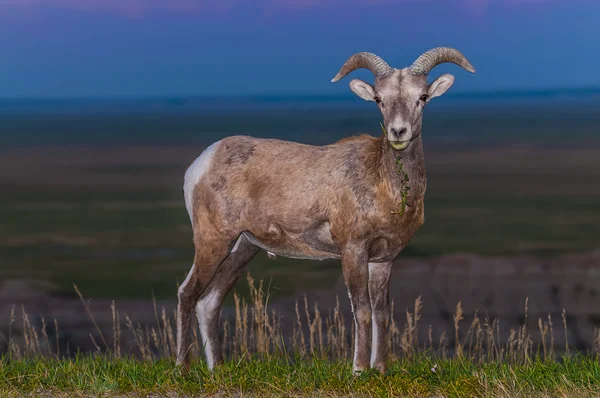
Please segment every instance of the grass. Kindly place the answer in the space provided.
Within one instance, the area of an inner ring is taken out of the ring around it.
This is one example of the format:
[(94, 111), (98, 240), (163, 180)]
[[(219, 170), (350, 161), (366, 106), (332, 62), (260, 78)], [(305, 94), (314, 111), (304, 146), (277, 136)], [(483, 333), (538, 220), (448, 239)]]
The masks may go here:
[(279, 358), (245, 361), (229, 361), (211, 374), (203, 364), (194, 364), (189, 374), (182, 374), (171, 361), (142, 362), (129, 359), (113, 360), (101, 357), (80, 356), (71, 360), (41, 360), (4, 363), (0, 369), (0, 393), (3, 397), (28, 395), (40, 397), (44, 393), (56, 396), (147, 396), (154, 393), (163, 396), (195, 395), (210, 396), (240, 396), (371, 396), (466, 397), (475, 396), (516, 397), (533, 396), (594, 397), (600, 393), (600, 363), (588, 358), (578, 358), (560, 363), (539, 361), (519, 366), (511, 366), (501, 363), (476, 364), (463, 360), (438, 360), (425, 356), (408, 361), (398, 360), (385, 375), (369, 372), (358, 377), (352, 377), (350, 362), (331, 362), (320, 359), (292, 361)]
[[(338, 305), (325, 311), (307, 301), (296, 303), (296, 318), (287, 326), (275, 311), (269, 309), (269, 295), (263, 284), (248, 276), (249, 302), (235, 293), (235, 317), (221, 324), (221, 346), (226, 362), (211, 374), (201, 359), (202, 349), (198, 334), (194, 327), (191, 351), (195, 360), (190, 372), (185, 374), (173, 364), (176, 347), (174, 317), (155, 307), (155, 326), (141, 326), (113, 305), (113, 326), (110, 336), (98, 329), (89, 335), (95, 349), (85, 355), (78, 351), (64, 352), (58, 343), (58, 336), (48, 332), (48, 325), (54, 324), (54, 332), (59, 330), (58, 324), (42, 320), (40, 329), (35, 326), (23, 308), (19, 317), (13, 307), (8, 335), (0, 335), (0, 342), (8, 346), (0, 362), (0, 396), (150, 396), (212, 395), (287, 396), (383, 396), (452, 397), (480, 396), (501, 397), (599, 396), (600, 392), (600, 332), (596, 329), (592, 348), (587, 352), (577, 352), (566, 342), (562, 348), (555, 344), (555, 327), (567, 329), (567, 316), (563, 310), (562, 322), (550, 319), (528, 319), (528, 304), (526, 300), (523, 324), (510, 332), (507, 341), (500, 341), (500, 321), (475, 314), (465, 331), (461, 302), (456, 305), (453, 330), (442, 331), (440, 338), (429, 326), (427, 337), (423, 339), (420, 324), (422, 305), (419, 297), (403, 321), (392, 317), (387, 341), (391, 354), (388, 370), (384, 375), (370, 370), (357, 377), (352, 376), (351, 361), (354, 334)], [(134, 338), (133, 350), (127, 351), (123, 343), (125, 332)], [(87, 303), (76, 288), (91, 321), (96, 323)], [(22, 333), (13, 333), (13, 326), (20, 321)]]

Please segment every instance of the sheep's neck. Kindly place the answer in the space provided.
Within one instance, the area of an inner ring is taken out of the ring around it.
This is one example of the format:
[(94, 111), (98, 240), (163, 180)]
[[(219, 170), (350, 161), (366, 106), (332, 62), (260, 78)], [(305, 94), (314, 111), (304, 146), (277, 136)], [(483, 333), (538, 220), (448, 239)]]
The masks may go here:
[[(425, 164), (422, 140), (420, 136), (411, 143), (409, 147), (402, 151), (394, 151), (386, 141), (387, 147), (384, 146), (381, 160), (385, 178), (388, 178), (391, 186), (394, 191), (394, 196), (398, 196), (399, 210), (404, 196), (409, 206), (417, 199), (423, 197), (426, 187), (426, 175)], [(407, 185), (410, 189), (406, 190)], [(405, 197), (408, 193), (408, 198)]]

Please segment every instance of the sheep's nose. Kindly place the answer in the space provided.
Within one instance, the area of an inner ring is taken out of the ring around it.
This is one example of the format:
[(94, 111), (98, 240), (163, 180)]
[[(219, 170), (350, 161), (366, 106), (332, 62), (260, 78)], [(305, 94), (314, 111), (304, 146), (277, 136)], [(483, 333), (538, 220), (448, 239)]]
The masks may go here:
[(407, 129), (408, 128), (405, 127), (401, 128), (393, 128), (392, 127), (391, 132), (398, 141), (403, 141), (401, 138), (406, 135)]

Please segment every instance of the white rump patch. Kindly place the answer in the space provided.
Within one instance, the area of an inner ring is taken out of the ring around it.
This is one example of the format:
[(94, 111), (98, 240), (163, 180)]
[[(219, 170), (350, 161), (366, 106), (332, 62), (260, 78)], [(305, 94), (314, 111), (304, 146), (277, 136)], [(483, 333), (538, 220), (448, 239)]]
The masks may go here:
[(194, 223), (193, 218), (193, 195), (195, 187), (201, 178), (210, 167), (213, 155), (221, 141), (217, 141), (204, 150), (200, 156), (190, 165), (185, 174), (183, 188), (186, 207), (188, 213), (192, 224)]

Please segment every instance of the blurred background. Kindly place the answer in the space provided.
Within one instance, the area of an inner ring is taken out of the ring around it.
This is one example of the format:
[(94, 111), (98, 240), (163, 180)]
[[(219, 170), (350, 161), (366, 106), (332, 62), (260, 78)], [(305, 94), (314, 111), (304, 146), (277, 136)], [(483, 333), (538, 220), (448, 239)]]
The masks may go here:
[[(73, 289), (74, 283), (90, 302), (101, 328), (109, 327), (111, 300), (141, 324), (154, 322), (152, 296), (168, 309), (175, 307), (177, 284), (182, 282), (193, 261), (192, 233), (181, 192), (185, 170), (207, 145), (226, 136), (244, 134), (324, 145), (357, 133), (380, 134), (378, 109), (350, 93), (348, 82), (354, 77), (372, 81), (370, 72), (362, 70), (334, 85), (330, 81), (350, 54), (372, 51), (397, 68), (408, 66), (422, 53), (436, 46), (456, 47), (478, 70), (474, 76), (454, 65), (444, 64), (431, 72), (431, 79), (448, 72), (457, 78), (448, 94), (433, 101), (425, 111), (423, 131), (428, 173), (425, 224), (396, 262), (391, 292), (399, 318), (422, 295), (424, 328), (432, 324), (436, 335), (453, 330), (452, 312), (460, 300), (468, 320), (478, 311), (500, 321), (503, 336), (523, 322), (526, 297), (531, 325), (550, 314), (558, 325), (565, 309), (571, 345), (584, 350), (591, 345), (594, 327), (600, 325), (600, 90), (598, 39), (600, 35), (600, 4), (594, 1), (510, 0), (402, 1), (214, 0), (2, 0), (0, 8), (0, 353), (4, 348), (12, 308), (26, 307), (33, 323), (56, 318), (62, 327), (50, 330), (61, 344), (90, 349), (88, 334), (95, 331)], [(270, 260), (261, 252), (247, 270), (269, 288), (271, 305), (284, 315), (293, 313), (295, 299), (307, 296), (326, 309), (339, 295), (343, 309), (349, 312), (339, 261)], [(243, 296), (248, 291), (243, 278), (236, 288)], [(227, 298), (224, 315), (230, 314), (231, 298)]]

